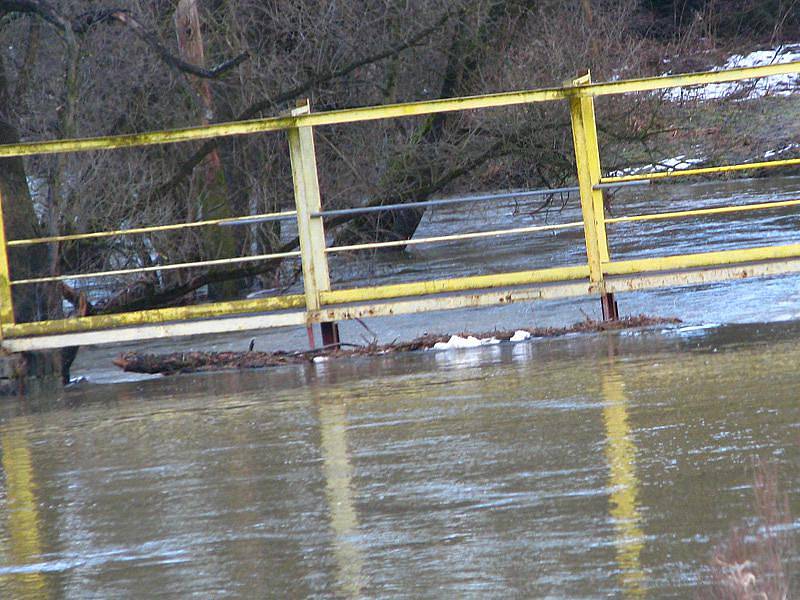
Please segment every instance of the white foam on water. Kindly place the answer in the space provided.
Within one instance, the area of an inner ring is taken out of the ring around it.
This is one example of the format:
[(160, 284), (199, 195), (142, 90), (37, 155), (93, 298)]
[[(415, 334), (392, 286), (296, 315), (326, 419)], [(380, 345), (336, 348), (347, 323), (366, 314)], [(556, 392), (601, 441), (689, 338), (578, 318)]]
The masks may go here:
[(514, 334), (509, 341), (514, 343), (523, 341), (527, 340), (531, 338), (531, 334), (529, 332), (522, 330), (517, 330)]
[(479, 339), (473, 336), (469, 336), (465, 338), (454, 334), (447, 342), (438, 342), (433, 346), (433, 350), (441, 351), (457, 349), (464, 349), (473, 348), (490, 345), (495, 345), (501, 343), (496, 337)]

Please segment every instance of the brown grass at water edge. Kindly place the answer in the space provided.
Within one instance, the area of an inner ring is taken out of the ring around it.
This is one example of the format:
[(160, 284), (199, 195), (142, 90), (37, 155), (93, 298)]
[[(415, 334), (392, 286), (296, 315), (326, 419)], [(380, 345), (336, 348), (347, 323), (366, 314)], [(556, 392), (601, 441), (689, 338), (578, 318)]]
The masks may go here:
[(765, 462), (757, 458), (754, 461), (754, 477), (753, 486), (755, 519), (746, 525), (733, 528), (725, 541), (715, 546), (706, 583), (696, 595), (697, 599), (728, 600), (784, 600), (792, 597), (791, 576), (786, 565), (795, 554), (794, 533), (791, 529), (792, 521), (787, 494), (780, 489), (778, 469), (775, 464)]

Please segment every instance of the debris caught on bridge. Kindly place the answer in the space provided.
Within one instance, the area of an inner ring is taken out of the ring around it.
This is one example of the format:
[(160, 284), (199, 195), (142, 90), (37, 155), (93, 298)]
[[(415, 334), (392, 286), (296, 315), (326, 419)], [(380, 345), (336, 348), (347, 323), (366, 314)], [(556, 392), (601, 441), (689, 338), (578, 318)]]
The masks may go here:
[[(165, 354), (150, 354), (134, 352), (123, 353), (112, 362), (126, 372), (169, 375), (231, 369), (248, 369), (314, 362), (321, 357), (332, 359), (359, 356), (368, 356), (433, 349), (436, 344), (447, 344), (453, 336), (428, 334), (408, 342), (387, 344), (349, 345), (344, 344), (341, 349), (327, 349), (323, 348), (307, 351), (287, 352), (283, 351), (269, 352), (244, 351), (240, 352), (206, 352), (194, 351)], [(521, 341), (521, 332), (527, 332), (531, 338), (544, 338), (561, 336), (572, 333), (587, 333), (675, 324), (681, 323), (680, 319), (641, 315), (623, 318), (617, 321), (597, 321), (588, 319), (564, 328), (535, 328), (474, 334), (462, 333), (460, 337), (493, 338), (502, 342)]]

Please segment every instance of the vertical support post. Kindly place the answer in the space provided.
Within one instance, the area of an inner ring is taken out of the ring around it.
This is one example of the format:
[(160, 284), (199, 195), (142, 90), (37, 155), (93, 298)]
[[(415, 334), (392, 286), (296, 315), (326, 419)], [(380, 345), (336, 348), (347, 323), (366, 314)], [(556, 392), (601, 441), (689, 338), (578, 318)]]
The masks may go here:
[[(315, 346), (310, 316), (321, 307), (320, 292), (330, 290), (330, 284), (324, 228), (322, 218), (310, 216), (322, 210), (317, 171), (317, 167), (312, 128), (307, 126), (289, 129), (288, 134), (297, 216), (298, 233), (299, 237), (310, 346)], [(323, 345), (338, 345), (338, 327), (336, 323), (322, 323)], [(310, 113), (310, 104), (307, 99), (291, 112), (292, 116), (296, 116)]]
[[(593, 98), (576, 93), (570, 100), (570, 108), (577, 173), (579, 185), (586, 247), (590, 273), (590, 279), (595, 288), (600, 291), (603, 320), (615, 320), (619, 318), (617, 306), (612, 294), (606, 293), (603, 272), (603, 264), (610, 261), (605, 221), (603, 191), (595, 188), (601, 181), (601, 167)], [(591, 83), (591, 74), (587, 74), (570, 82), (574, 86)]]
[(11, 284), (6, 235), (3, 213), (3, 200), (2, 191), (0, 191), (0, 342), (3, 338), (3, 329), (8, 325), (13, 325), (15, 321), (11, 288)]

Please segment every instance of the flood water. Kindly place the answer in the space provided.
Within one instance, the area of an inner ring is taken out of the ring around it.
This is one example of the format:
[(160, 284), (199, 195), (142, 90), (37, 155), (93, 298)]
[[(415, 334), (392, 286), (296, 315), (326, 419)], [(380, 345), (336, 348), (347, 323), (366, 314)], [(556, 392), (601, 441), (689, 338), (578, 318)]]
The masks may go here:
[[(110, 350), (83, 351), (80, 369), (90, 380), (60, 392), (5, 402), (0, 408), (0, 598), (280, 597), (660, 597), (690, 598), (706, 576), (715, 548), (735, 526), (754, 522), (753, 460), (757, 456), (776, 465), (794, 515), (800, 514), (800, 447), (798, 278), (781, 278), (620, 296), (622, 311), (678, 315), (687, 322), (673, 327), (542, 340), (442, 353), (422, 352), (269, 369), (130, 381), (109, 375)], [(386, 341), (421, 330), (490, 329), (496, 325), (537, 325), (575, 320), (593, 301), (570, 302), (377, 320), (372, 329)], [(767, 237), (753, 228), (753, 221), (659, 225), (645, 235), (621, 228), (611, 246), (616, 256), (641, 256), (656, 242), (703, 249), (709, 229), (749, 244), (797, 242), (796, 216), (769, 214)], [(501, 248), (493, 255), (478, 243), (477, 249), (419, 251), (407, 256), (406, 272), (438, 276), (494, 267), (578, 261), (577, 251), (554, 246), (549, 259), (530, 247), (523, 257)], [(354, 267), (337, 278), (337, 285), (352, 285), (368, 268), (374, 281), (386, 276), (382, 263)], [(797, 179), (770, 190), (757, 181), (750, 197), (785, 197)], [(186, 341), (210, 347), (245, 347), (250, 337), (227, 336), (220, 341)], [(297, 332), (260, 333), (258, 347), (280, 344)], [(455, 217), (435, 216), (427, 226), (446, 231)], [(633, 200), (620, 211), (642, 209)], [(718, 201), (711, 191), (698, 201)]]
[(714, 549), (732, 527), (754, 517), (751, 461), (756, 455), (776, 461), (797, 515), (800, 408), (797, 402), (800, 327), (784, 325), (673, 329), (544, 340), (452, 353), (422, 353), (273, 369), (72, 388), (59, 400), (42, 398), (4, 408), (0, 432), (4, 473), (0, 533), (0, 596), (12, 598), (234, 597), (687, 597), (695, 588)]

